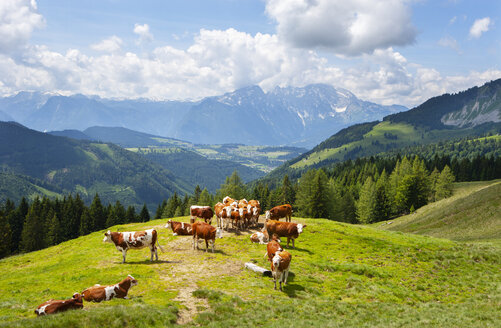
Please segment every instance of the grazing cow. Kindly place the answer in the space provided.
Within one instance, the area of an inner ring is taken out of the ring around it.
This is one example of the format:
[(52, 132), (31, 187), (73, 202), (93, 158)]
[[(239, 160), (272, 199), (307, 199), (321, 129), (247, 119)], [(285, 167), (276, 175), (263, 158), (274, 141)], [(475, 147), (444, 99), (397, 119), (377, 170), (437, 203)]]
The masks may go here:
[(72, 298), (67, 300), (54, 300), (52, 299), (45, 302), (40, 305), (35, 309), (35, 313), (39, 316), (57, 313), (66, 311), (70, 309), (83, 309), (82, 295), (78, 293), (74, 293)]
[(82, 294), (85, 301), (99, 302), (104, 301), (108, 301), (114, 298), (119, 298), (128, 299), (127, 295), (130, 288), (137, 285), (137, 280), (130, 275), (128, 275), (125, 279), (118, 283), (114, 285), (102, 286), (97, 284), (84, 290)]
[(269, 237), (267, 231), (263, 229), (263, 231), (261, 232), (257, 232), (251, 235), (250, 238), (251, 242), (255, 243), (264, 244), (268, 243), (269, 239)]
[(290, 263), (292, 258), (290, 253), (286, 251), (279, 251), (275, 253), (275, 254), (271, 262), (271, 269), (274, 280), (275, 287), (273, 288), (276, 290), (276, 286), (277, 280), (279, 281), (280, 291), (282, 291), (282, 281), (286, 286), (288, 276)]
[(283, 250), (280, 244), (281, 240), (279, 238), (277, 234), (273, 234), (271, 239), (267, 244), (267, 254), (266, 252), (265, 257), (267, 256), (269, 261), (271, 262), (277, 251), (278, 252), (284, 251)]
[(153, 229), (149, 229), (149, 230), (133, 232), (112, 232), (108, 230), (105, 235), (103, 242), (107, 242), (114, 243), (118, 251), (122, 251), (123, 259), (122, 263), (125, 263), (126, 255), (128, 249), (140, 249), (145, 247), (149, 247), (151, 252), (151, 261), (153, 261), (154, 254), (158, 262), (158, 258), (157, 249), (155, 244), (157, 244), (160, 249), (164, 251), (158, 242), (157, 235), (157, 231)]
[(194, 222), (195, 218), (199, 218), (204, 219), (205, 222), (211, 224), (212, 218), (214, 214), (213, 209), (209, 206), (202, 206), (192, 205), (190, 208), (190, 213), (192, 222)]
[(295, 239), (299, 237), (306, 225), (288, 222), (283, 222), (271, 220), (267, 220), (265, 223), (265, 228), (270, 236), (276, 233), (280, 237), (287, 237), (287, 247), (289, 246), (289, 242), (292, 238), (292, 247), (295, 248)]
[(291, 222), (292, 212), (293, 212), (292, 208), (290, 204), (283, 204), (285, 205), (281, 205), (274, 207), (268, 211), (266, 211), (266, 219), (269, 220), (278, 220), (281, 218), (285, 218), (286, 223), (287, 222)]
[(166, 228), (171, 228), (174, 236), (179, 235), (192, 235), (192, 225), (189, 223), (179, 222), (173, 221), (169, 219), (165, 227)]
[(206, 247), (206, 252), (208, 251), (209, 241), (212, 246), (212, 251), (214, 254), (214, 246), (216, 238), (222, 238), (222, 228), (216, 228), (204, 222), (198, 221), (192, 225), (193, 231), (193, 249), (198, 249), (198, 242), (199, 238), (205, 239)]

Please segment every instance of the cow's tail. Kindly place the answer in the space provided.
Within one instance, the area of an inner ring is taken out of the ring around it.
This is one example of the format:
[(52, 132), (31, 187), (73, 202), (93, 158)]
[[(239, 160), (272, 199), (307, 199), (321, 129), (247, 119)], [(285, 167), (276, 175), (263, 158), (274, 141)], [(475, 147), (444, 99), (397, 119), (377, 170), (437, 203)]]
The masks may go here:
[(165, 251), (161, 245), (159, 243), (158, 238), (156, 242), (157, 242), (157, 244), (158, 248), (159, 247), (162, 252), (166, 252)]

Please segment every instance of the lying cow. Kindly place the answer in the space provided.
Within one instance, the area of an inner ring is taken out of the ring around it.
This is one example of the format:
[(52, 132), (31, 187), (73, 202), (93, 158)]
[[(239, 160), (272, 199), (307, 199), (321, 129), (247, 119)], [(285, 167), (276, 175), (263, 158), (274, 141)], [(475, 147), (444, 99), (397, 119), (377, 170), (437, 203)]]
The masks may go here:
[(292, 238), (292, 247), (295, 248), (295, 239), (299, 237), (306, 225), (288, 222), (283, 222), (271, 220), (267, 220), (265, 223), (265, 228), (270, 236), (276, 233), (280, 237), (287, 237), (287, 247), (289, 247), (289, 242)]
[(163, 248), (159, 245), (157, 237), (157, 231), (153, 229), (148, 229), (150, 230), (131, 232), (112, 232), (108, 230), (105, 234), (103, 241), (104, 242), (114, 243), (118, 251), (122, 251), (123, 259), (122, 263), (125, 263), (127, 250), (130, 249), (140, 249), (145, 247), (149, 247), (151, 252), (151, 261), (153, 261), (154, 254), (158, 262), (158, 258), (157, 249), (155, 243), (164, 252)]
[(280, 205), (274, 207), (268, 211), (266, 211), (266, 219), (269, 220), (278, 220), (281, 218), (285, 218), (286, 223), (287, 222), (291, 222), (292, 212), (293, 212), (292, 207), (290, 204), (283, 204), (285, 205)]
[(45, 302), (40, 305), (35, 309), (35, 313), (39, 316), (57, 313), (66, 311), (72, 309), (82, 309), (83, 307), (82, 295), (76, 292), (71, 299), (63, 300), (54, 300), (52, 299)]
[(173, 221), (169, 219), (165, 227), (166, 228), (171, 228), (174, 236), (179, 235), (192, 235), (192, 224), (188, 223)]
[(200, 238), (204, 239), (206, 244), (206, 252), (208, 251), (209, 241), (212, 246), (212, 251), (214, 254), (214, 246), (216, 238), (222, 238), (222, 228), (216, 228), (211, 225), (201, 221), (198, 221), (193, 224), (192, 228), (193, 234), (193, 249), (198, 249), (198, 242)]
[(269, 237), (267, 231), (263, 229), (263, 231), (261, 232), (257, 232), (253, 233), (250, 237), (251, 242), (255, 243), (264, 244), (268, 243), (269, 239)]
[(114, 285), (102, 286), (97, 284), (84, 290), (82, 294), (85, 301), (94, 302), (108, 301), (114, 298), (120, 298), (127, 299), (128, 292), (131, 287), (137, 285), (137, 280), (130, 275), (128, 275), (125, 279), (118, 283)]
[(209, 206), (204, 206), (192, 205), (190, 208), (191, 222), (194, 222), (196, 218), (199, 218), (204, 219), (205, 222), (211, 224), (212, 218), (214, 214), (213, 209)]
[(280, 291), (282, 291), (282, 281), (284, 285), (286, 285), (288, 276), (291, 259), (292, 258), (290, 253), (286, 251), (278, 251), (274, 256), (271, 262), (271, 269), (274, 280), (275, 287), (273, 288), (276, 290), (276, 286), (277, 280), (279, 281)]

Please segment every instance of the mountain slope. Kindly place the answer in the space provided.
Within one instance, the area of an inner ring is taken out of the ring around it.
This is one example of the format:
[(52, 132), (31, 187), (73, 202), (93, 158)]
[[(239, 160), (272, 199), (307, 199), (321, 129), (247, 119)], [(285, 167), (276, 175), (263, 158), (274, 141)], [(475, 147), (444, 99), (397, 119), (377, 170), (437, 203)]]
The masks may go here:
[(113, 100), (79, 95), (63, 96), (24, 92), (12, 97), (0, 98), (0, 112), (29, 127), (40, 131), (72, 129), (82, 130), (94, 126), (119, 126), (138, 131), (185, 140), (199, 144), (214, 144), (235, 143), (253, 145), (294, 145), (311, 147), (335, 132), (352, 124), (380, 119), (386, 115), (408, 109), (402, 106), (383, 106), (360, 100), (349, 91), (322, 84), (314, 84), (299, 88), (292, 87), (282, 88), (278, 87), (266, 94), (257, 86), (246, 87), (220, 96), (210, 97), (194, 102), (169, 101), (160, 102), (144, 100)]
[(419, 209), (415, 213), (387, 222), (374, 224), (380, 229), (405, 232), (464, 241), (501, 239), (501, 181), (489, 182), (462, 183), (456, 185), (454, 196), (427, 205)]
[(175, 192), (184, 193), (191, 190), (191, 185), (175, 176), (170, 172), (136, 154), (130, 152), (112, 144), (105, 144), (60, 137), (34, 131), (16, 124), (0, 122), (0, 139), (4, 142), (0, 143), (0, 163), (5, 171), (33, 177), (47, 182), (68, 192), (79, 192), (84, 197), (92, 197), (97, 191), (104, 202), (119, 200), (127, 204), (141, 204), (145, 202), (150, 205), (157, 204)]
[[(283, 292), (273, 290), (273, 280), (244, 269), (244, 263), (253, 262), (262, 267), (269, 267), (268, 261), (263, 258), (264, 246), (250, 243), (247, 231), (241, 234), (225, 233), (224, 238), (216, 240), (215, 254), (192, 250), (190, 236), (175, 236), (163, 229), (166, 218), (145, 223), (116, 226), (110, 230), (131, 231), (155, 228), (159, 231), (159, 243), (164, 246), (165, 253), (159, 253), (160, 261), (150, 263), (148, 249), (128, 252), (126, 264), (120, 264), (121, 255), (113, 245), (102, 243), (102, 230), (43, 250), (11, 257), (0, 260), (0, 269), (3, 274), (0, 284), (0, 314), (3, 327), (105, 327), (143, 326), (154, 327), (174, 326), (176, 322), (199, 326), (227, 327), (234, 326), (278, 326), (325, 327), (381, 327), (404, 326), (422, 327), (437, 326), (495, 327), (500, 325), (498, 288), (501, 281), (499, 247), (491, 244), (479, 245), (458, 243), (447, 240), (378, 230), (368, 227), (347, 225), (320, 219), (293, 218), (297, 222), (307, 223), (307, 227), (296, 243), (297, 249), (287, 249), (292, 255), (289, 277)], [(84, 309), (36, 319), (33, 309), (47, 299), (62, 299), (95, 284), (113, 284), (124, 278), (129, 273), (139, 281), (129, 292), (129, 299), (116, 299), (100, 303), (84, 302)]]

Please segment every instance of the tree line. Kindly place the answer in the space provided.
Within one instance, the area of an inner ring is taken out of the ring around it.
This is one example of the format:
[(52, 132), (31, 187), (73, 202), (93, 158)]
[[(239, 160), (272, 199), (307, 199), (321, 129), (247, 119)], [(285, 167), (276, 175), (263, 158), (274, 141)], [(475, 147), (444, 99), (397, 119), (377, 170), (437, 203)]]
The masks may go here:
[(103, 205), (98, 194), (96, 194), (90, 206), (86, 206), (79, 194), (75, 196), (70, 194), (62, 199), (57, 198), (53, 199), (46, 197), (41, 198), (37, 197), (30, 203), (23, 197), (17, 206), (14, 202), (8, 199), (0, 206), (0, 225), (1, 229), (0, 244), (0, 258), (13, 254), (38, 250), (96, 231), (115, 225), (136, 222), (145, 222), (150, 220), (150, 215), (145, 203), (138, 214), (133, 206), (124, 207), (118, 200), (113, 204)]

